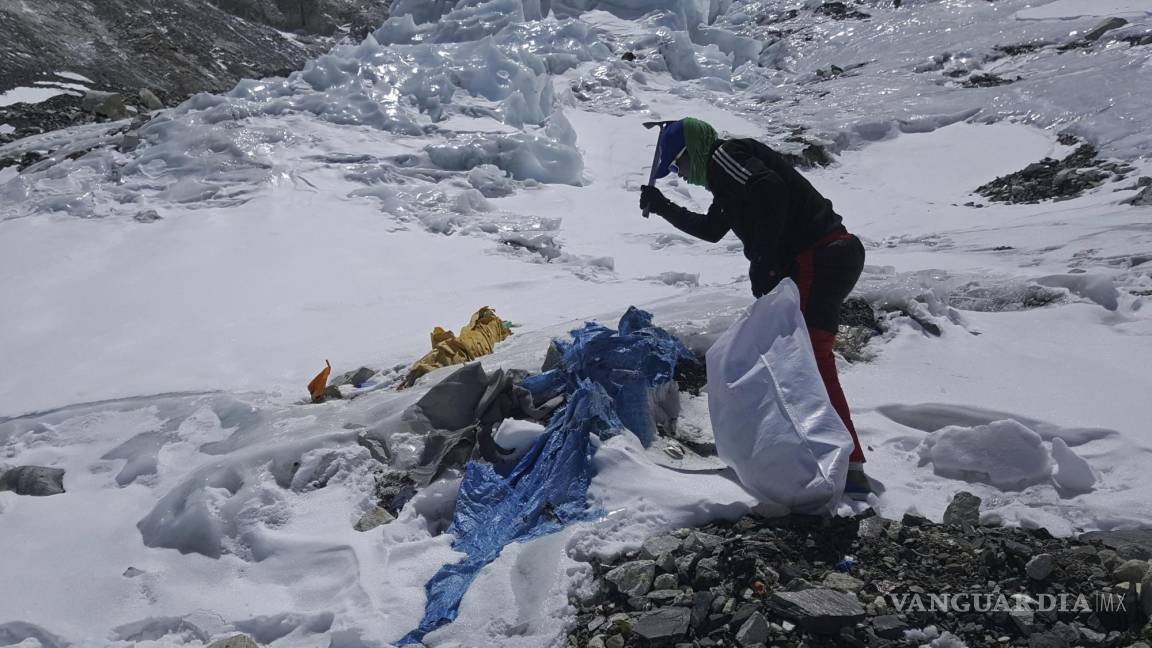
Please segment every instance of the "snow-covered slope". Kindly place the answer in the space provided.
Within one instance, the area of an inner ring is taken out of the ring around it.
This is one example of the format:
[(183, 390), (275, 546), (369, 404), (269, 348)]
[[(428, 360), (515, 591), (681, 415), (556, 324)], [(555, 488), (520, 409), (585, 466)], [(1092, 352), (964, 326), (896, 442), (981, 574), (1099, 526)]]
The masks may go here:
[[(716, 334), (751, 299), (738, 240), (712, 245), (688, 239), (635, 207), (654, 143), (642, 120), (692, 115), (796, 153), (813, 144), (837, 154), (833, 165), (806, 172), (869, 247), (859, 294), (917, 315), (889, 315), (888, 332), (869, 343), (873, 361), (844, 367), (843, 380), (875, 474), (888, 488), (874, 505), (891, 516), (912, 508), (937, 518), (955, 489), (982, 495), (990, 515), (1059, 532), (1152, 524), (1152, 491), (1141, 478), (1152, 444), (1140, 407), (1151, 386), (1152, 233), (1148, 208), (1121, 204), (1139, 173), (1152, 174), (1148, 107), (1139, 88), (1152, 88), (1151, 2), (913, 2), (848, 6), (868, 19), (782, 2), (566, 1), (398, 2), (392, 19), (361, 45), (337, 48), (288, 78), (243, 82), (224, 96), (199, 95), (136, 130), (139, 147), (103, 126), (63, 131), (2, 146), (0, 157), (51, 153), (22, 172), (0, 169), (0, 358), (0, 462), (65, 467), (67, 494), (36, 499), (0, 492), (0, 555), (5, 555), (0, 637), (37, 637), (42, 645), (197, 645), (238, 630), (274, 646), (385, 646), (413, 628), (423, 613), (425, 581), (457, 556), (441, 530), (455, 498), (453, 479), (427, 488), (396, 522), (366, 534), (351, 530), (373, 495), (372, 459), (355, 441), (357, 425), (404, 427), (397, 417), (438, 375), (409, 392), (376, 391), (350, 402), (301, 406), (306, 383), (328, 358), (338, 371), (405, 364), (424, 353), (432, 326), (456, 327), (484, 304), (519, 326), (486, 365), (538, 369), (548, 340), (589, 319), (612, 322), (632, 303), (654, 312), (656, 323), (698, 342)], [(426, 638), (434, 646), (541, 646), (563, 637), (569, 591), (587, 574), (580, 560), (632, 546), (653, 530), (747, 512), (752, 500), (722, 476), (669, 472), (621, 436), (600, 448), (592, 498), (610, 516), (508, 550), (472, 585), (456, 622)], [(1071, 201), (990, 205), (970, 194), (977, 186), (1043, 158), (1069, 153), (1056, 134), (1070, 132), (1135, 165), (1139, 172)], [(670, 181), (664, 190), (681, 203), (706, 208), (708, 194)], [(1076, 39), (1113, 14), (1129, 23), (1085, 44)], [(1039, 283), (1059, 287), (1061, 298), (1042, 306), (1025, 298)], [(981, 73), (1018, 81), (982, 88)], [(1068, 482), (1047, 477), (1052, 462)]]

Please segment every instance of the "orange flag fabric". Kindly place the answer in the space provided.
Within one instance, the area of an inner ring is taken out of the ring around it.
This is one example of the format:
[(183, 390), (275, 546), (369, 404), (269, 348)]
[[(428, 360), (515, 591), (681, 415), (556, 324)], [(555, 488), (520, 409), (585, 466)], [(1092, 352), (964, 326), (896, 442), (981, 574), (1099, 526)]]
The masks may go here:
[(325, 401), (325, 391), (331, 371), (331, 364), (326, 359), (326, 367), (308, 383), (308, 389), (313, 402), (318, 403)]

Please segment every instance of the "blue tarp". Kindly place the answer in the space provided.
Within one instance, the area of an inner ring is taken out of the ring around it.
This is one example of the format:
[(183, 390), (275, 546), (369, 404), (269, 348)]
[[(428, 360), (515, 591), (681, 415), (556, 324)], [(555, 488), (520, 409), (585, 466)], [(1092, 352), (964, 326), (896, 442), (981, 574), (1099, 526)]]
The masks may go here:
[(632, 306), (621, 319), (618, 332), (592, 322), (573, 332), (572, 342), (558, 342), (564, 358), (559, 368), (528, 378), (524, 384), (538, 400), (561, 393), (568, 393), (567, 403), (554, 414), (546, 431), (507, 475), (501, 475), (493, 465), (474, 461), (467, 463), (449, 533), (455, 535), (453, 548), (467, 555), (461, 562), (443, 567), (426, 585), (427, 598), (425, 615), (418, 628), (407, 634), (397, 645), (420, 642), (427, 633), (455, 619), (461, 600), (479, 571), (499, 556), (505, 545), (554, 533), (572, 522), (595, 517), (600, 513), (587, 510), (587, 490), (594, 475), (592, 434), (604, 440), (626, 426), (647, 445), (653, 436), (649, 389), (672, 380), (677, 359), (689, 353), (677, 339), (651, 324), (651, 315)]
[(584, 328), (572, 332), (572, 342), (555, 341), (563, 356), (562, 367), (527, 378), (523, 384), (539, 398), (572, 391), (580, 380), (588, 379), (602, 386), (614, 402), (615, 411), (624, 426), (636, 435), (646, 447), (655, 435), (650, 394), (652, 388), (672, 380), (678, 359), (692, 355), (678, 339), (662, 329), (653, 326), (651, 314), (631, 306), (620, 320), (618, 332), (595, 323), (587, 323)]

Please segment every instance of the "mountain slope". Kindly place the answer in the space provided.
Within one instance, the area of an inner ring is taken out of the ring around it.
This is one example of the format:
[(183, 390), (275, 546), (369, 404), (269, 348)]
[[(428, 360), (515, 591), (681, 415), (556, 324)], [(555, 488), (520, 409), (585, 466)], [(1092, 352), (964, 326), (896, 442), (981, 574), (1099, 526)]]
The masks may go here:
[[(1152, 445), (1142, 410), (1152, 362), (1152, 240), (1147, 207), (1127, 204), (1151, 170), (1145, 105), (1128, 90), (1149, 85), (1149, 3), (922, 2), (795, 6), (781, 2), (489, 2), (395, 2), (393, 17), (360, 44), (339, 46), (285, 78), (242, 81), (222, 95), (199, 95), (139, 126), (98, 124), (28, 138), (0, 147), (0, 159), (27, 160), (0, 170), (0, 353), (12, 369), (0, 376), (0, 452), (4, 464), (63, 467), (67, 493), (42, 499), (0, 492), (0, 549), (24, 591), (0, 596), (0, 629), (86, 646), (197, 645), (240, 631), (274, 646), (384, 646), (413, 629), (423, 613), (425, 582), (457, 558), (445, 529), (460, 482), (452, 474), (423, 490), (391, 524), (361, 534), (352, 527), (376, 502), (375, 471), (400, 470), (422, 446), (401, 413), (445, 373), (430, 374), (410, 392), (387, 389), (397, 372), (425, 352), (434, 325), (456, 329), (485, 304), (518, 326), (484, 365), (539, 370), (549, 341), (590, 319), (610, 324), (635, 303), (696, 349), (704, 349), (751, 300), (738, 240), (706, 245), (638, 213), (638, 188), (647, 180), (654, 136), (640, 122), (689, 115), (830, 164), (804, 171), (867, 246), (868, 263), (855, 294), (875, 309), (882, 331), (861, 348), (867, 362), (842, 363), (843, 381), (875, 474), (888, 488), (872, 505), (889, 518), (913, 510), (938, 519), (956, 489), (983, 496), (986, 521), (1048, 528), (1060, 535), (1152, 524), (1145, 470)], [(599, 448), (589, 505), (609, 515), (506, 550), (471, 586), (456, 621), (426, 638), (429, 646), (560, 646), (575, 613), (567, 600), (593, 573), (587, 561), (637, 548), (649, 534), (741, 516), (755, 502), (723, 475), (676, 472), (623, 434)], [(1087, 141), (1103, 160), (1065, 173), (1092, 176), (1053, 201), (1000, 202), (974, 194), (976, 188), (1050, 157), (1062, 159)], [(356, 400), (306, 405), (304, 386), (327, 358), (338, 375), (366, 364), (381, 370)], [(1001, 432), (1035, 441), (1019, 463), (1005, 450), (994, 464), (948, 448), (979, 448)], [(369, 427), (393, 438), (400, 458), (385, 467), (355, 438)], [(675, 201), (704, 211), (708, 192), (670, 180), (660, 186)], [(1070, 454), (1087, 461), (1093, 484), (1061, 485)], [(707, 427), (707, 398), (683, 395), (684, 422)], [(1085, 43), (1081, 35), (1114, 13), (1127, 23)], [(1055, 477), (1019, 467), (1061, 461)]]

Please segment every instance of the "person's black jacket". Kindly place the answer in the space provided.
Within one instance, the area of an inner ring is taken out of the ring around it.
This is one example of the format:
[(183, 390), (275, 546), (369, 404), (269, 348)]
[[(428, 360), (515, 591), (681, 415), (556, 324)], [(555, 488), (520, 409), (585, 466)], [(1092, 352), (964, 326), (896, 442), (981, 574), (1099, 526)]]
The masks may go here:
[(831, 201), (825, 198), (781, 155), (767, 146), (753, 139), (721, 140), (714, 148), (707, 167), (708, 187), (715, 199), (706, 214), (699, 214), (667, 201), (651, 208), (684, 233), (716, 243), (731, 229), (743, 243), (744, 253), (750, 262), (750, 276), (754, 295), (758, 297), (770, 291), (782, 278), (790, 273), (796, 256), (824, 237), (836, 231), (844, 231), (840, 216), (833, 209)]

